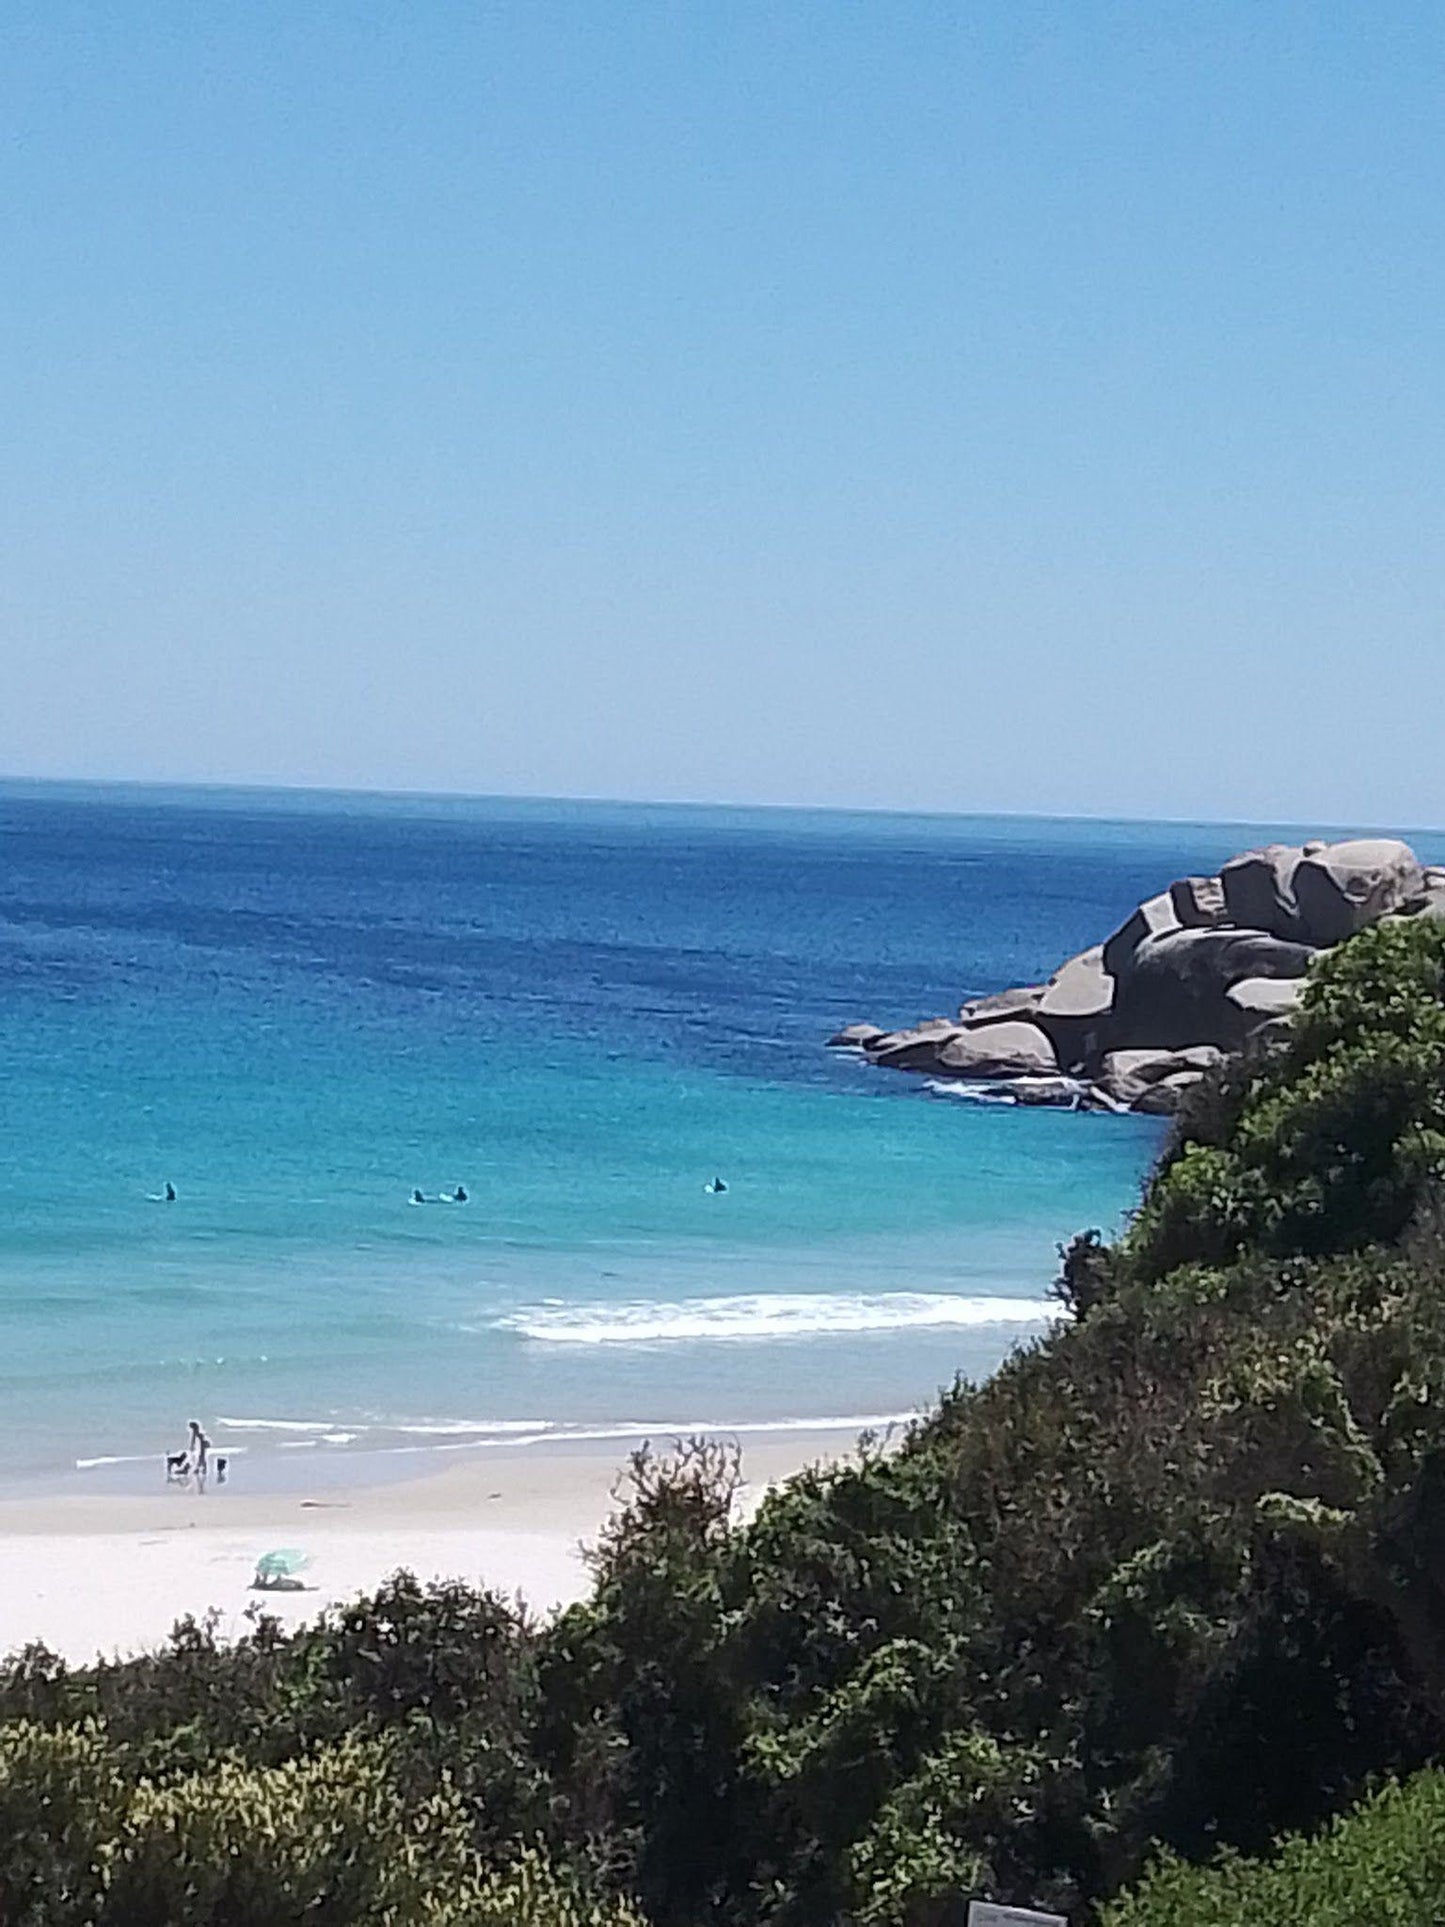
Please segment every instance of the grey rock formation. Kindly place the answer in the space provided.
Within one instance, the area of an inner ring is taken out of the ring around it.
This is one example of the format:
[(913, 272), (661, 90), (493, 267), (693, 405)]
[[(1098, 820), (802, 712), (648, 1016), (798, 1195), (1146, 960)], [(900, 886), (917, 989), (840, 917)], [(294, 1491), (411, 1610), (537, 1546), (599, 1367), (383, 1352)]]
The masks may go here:
[(1305, 852), (1301, 847), (1275, 844), (1242, 853), (1223, 865), (1219, 879), (1229, 922), (1237, 927), (1262, 931), (1283, 939), (1295, 939), (1299, 933), (1293, 879)]
[(1017, 1104), (1035, 1107), (1079, 1107), (1085, 1100), (1088, 1091), (1077, 1079), (1061, 1076), (1029, 1075), (1010, 1080), (1009, 1093)]
[(1147, 941), (1136, 951), (1129, 976), (1119, 983), (1113, 1030), (1119, 1047), (1174, 1049), (1200, 1043), (1226, 1049), (1237, 1047), (1246, 1031), (1241, 1012), (1226, 996), (1230, 986), (1248, 978), (1302, 978), (1315, 954), (1311, 948), (1257, 931), (1221, 928), (1185, 930)]
[(1104, 1057), (1098, 1077), (1098, 1088), (1123, 1108), (1151, 1108), (1145, 1101), (1156, 1086), (1167, 1084), (1176, 1097), (1180, 1088), (1196, 1081), (1224, 1057), (1220, 1048), (1205, 1045), (1178, 1050), (1132, 1049), (1114, 1051)]
[(1058, 1066), (1068, 1071), (1100, 1055), (1110, 1042), (1115, 991), (1114, 981), (1104, 967), (1102, 944), (1069, 959), (1049, 980), (1033, 1013), (1033, 1020), (1049, 1039)]
[(1321, 946), (1339, 943), (1384, 915), (1421, 901), (1426, 895), (1426, 876), (1408, 845), (1393, 839), (1362, 839), (1327, 846), (1303, 856), (1294, 873), (1293, 884), (1299, 926), (1309, 942)]
[(1057, 1077), (1060, 1067), (1050, 1041), (1041, 1028), (1026, 1020), (997, 1022), (959, 1031), (938, 1048), (935, 1071), (942, 1076), (983, 1079), (1049, 1076)]
[[(1445, 869), (1427, 865), (1424, 874), (1424, 893), (1416, 914), (1433, 918), (1445, 918)], [(1392, 913), (1392, 920), (1398, 920), (1403, 913)]]
[(1033, 1012), (1044, 993), (1044, 986), (1036, 985), (1013, 988), (967, 1002), (960, 1007), (960, 1021), (971, 1026), (993, 1023)]
[(1127, 975), (1139, 946), (1148, 939), (1171, 934), (1184, 926), (1171, 891), (1165, 891), (1141, 904), (1132, 915), (1102, 946), (1103, 970), (1116, 979)]
[(947, 1041), (961, 1033), (961, 1028), (954, 1020), (935, 1017), (905, 1030), (883, 1033), (865, 1047), (870, 1058), (878, 1064), (897, 1069), (930, 1069), (936, 1063), (938, 1052)]
[(1245, 1034), (1293, 1013), (1297, 1007), (1304, 990), (1304, 978), (1287, 979), (1262, 977), (1251, 977), (1236, 982), (1228, 988), (1226, 995), (1229, 1002), (1242, 1016), (1242, 1027)]
[(1225, 922), (1228, 914), (1220, 878), (1191, 876), (1176, 880), (1170, 885), (1169, 893), (1177, 921), (1184, 928), (1214, 927)]
[(958, 1014), (888, 1034), (871, 1025), (849, 1025), (831, 1041), (860, 1048), (877, 1064), (959, 1079), (996, 1080), (1020, 1103), (1066, 1103), (1084, 1109), (1171, 1112), (1220, 1055), (1258, 1032), (1289, 1023), (1304, 991), (1306, 974), (1319, 951), (1380, 920), (1420, 915), (1445, 918), (1445, 869), (1422, 869), (1409, 847), (1395, 839), (1356, 839), (1334, 844), (1275, 845), (1242, 853), (1224, 865), (1218, 878), (1183, 877), (1143, 903), (1105, 942), (1067, 960), (1043, 986), (1025, 986), (968, 1001)]
[(886, 1035), (880, 1026), (867, 1023), (856, 1023), (843, 1028), (828, 1039), (829, 1047), (836, 1048), (865, 1049)]
[(1170, 1074), (1145, 1088), (1132, 1107), (1137, 1113), (1160, 1116), (1174, 1116), (1184, 1098), (1201, 1080), (1203, 1072), (1182, 1071)]

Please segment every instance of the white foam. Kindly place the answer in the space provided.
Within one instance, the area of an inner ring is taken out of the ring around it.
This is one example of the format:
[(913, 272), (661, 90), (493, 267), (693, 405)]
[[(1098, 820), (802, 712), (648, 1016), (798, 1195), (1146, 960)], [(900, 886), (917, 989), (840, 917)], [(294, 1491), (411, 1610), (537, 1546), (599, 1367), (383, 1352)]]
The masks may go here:
[[(325, 1445), (341, 1447), (361, 1441), (363, 1448), (384, 1456), (412, 1456), (486, 1450), (520, 1449), (535, 1446), (683, 1439), (693, 1437), (730, 1437), (825, 1433), (881, 1433), (913, 1423), (921, 1415), (915, 1410), (882, 1413), (740, 1420), (709, 1418), (624, 1419), (593, 1424), (561, 1420), (488, 1420), (414, 1423), (379, 1420), (356, 1430), (322, 1430), (316, 1421), (228, 1420), (229, 1425), (303, 1433), (275, 1441), (277, 1450), (315, 1450)], [(153, 1463), (158, 1454), (101, 1455), (74, 1461), (78, 1470), (89, 1470), (112, 1465)], [(371, 1444), (372, 1439), (421, 1434), (428, 1441), (408, 1444)], [(249, 1449), (243, 1445), (227, 1446), (227, 1454), (238, 1458)]]
[(385, 1424), (383, 1429), (410, 1435), (458, 1436), (471, 1434), (502, 1435), (523, 1434), (546, 1430), (553, 1422), (546, 1420), (465, 1420), (438, 1422)]
[[(74, 1464), (76, 1470), (89, 1470), (111, 1465), (155, 1463), (169, 1454), (158, 1451), (136, 1454), (101, 1455), (75, 1459)], [(248, 1447), (227, 1445), (220, 1456), (239, 1457), (247, 1451)]]
[[(1071, 1099), (1082, 1098), (1090, 1088), (1084, 1081), (1070, 1077), (1021, 1075), (1013, 1078), (992, 1081), (948, 1080), (924, 1080), (924, 1090), (933, 1096), (976, 1104), (1014, 1106), (1024, 1101), (1029, 1094), (1046, 1086), (1051, 1090), (1066, 1089)], [(1051, 1100), (1045, 1108), (1066, 1108)]]
[(335, 1422), (330, 1420), (324, 1421), (283, 1420), (245, 1417), (219, 1417), (215, 1421), (217, 1428), (224, 1427), (231, 1430), (256, 1430), (324, 1434), (333, 1430)]
[(686, 1341), (758, 1341), (913, 1330), (1042, 1325), (1058, 1315), (1050, 1302), (997, 1296), (898, 1292), (875, 1294), (778, 1294), (702, 1298), (680, 1302), (577, 1305), (563, 1309), (529, 1308), (496, 1320), (494, 1326), (537, 1342), (574, 1345), (645, 1344)]
[(521, 1443), (583, 1443), (663, 1437), (676, 1438), (838, 1432), (880, 1432), (912, 1423), (920, 1414), (914, 1410), (887, 1414), (812, 1417), (734, 1422), (711, 1419), (628, 1421), (594, 1427), (557, 1426), (542, 1439), (525, 1441)]
[[(374, 1449), (382, 1456), (420, 1455), (492, 1448), (518, 1449), (540, 1444), (555, 1445), (670, 1439), (764, 1435), (883, 1432), (913, 1423), (921, 1415), (917, 1410), (888, 1413), (739, 1421), (711, 1419), (680, 1419), (624, 1420), (593, 1426), (556, 1421), (523, 1435), (468, 1439), (429, 1445), (380, 1446)], [(403, 1432), (407, 1427), (378, 1427), (379, 1431)]]

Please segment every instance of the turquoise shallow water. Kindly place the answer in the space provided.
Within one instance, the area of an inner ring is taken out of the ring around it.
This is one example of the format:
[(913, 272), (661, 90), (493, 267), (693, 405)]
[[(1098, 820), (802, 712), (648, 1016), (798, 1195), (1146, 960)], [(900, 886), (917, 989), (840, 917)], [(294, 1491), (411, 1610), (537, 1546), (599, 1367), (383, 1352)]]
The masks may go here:
[[(884, 1416), (916, 1407), (959, 1370), (980, 1374), (1036, 1323), (1058, 1240), (1084, 1224), (1116, 1225), (1158, 1143), (1149, 1122), (968, 1106), (822, 1048), (833, 1027), (855, 1016), (902, 1021), (1047, 970), (1177, 870), (1211, 867), (1251, 836), (1234, 829), (18, 786), (0, 787), (0, 1381), (6, 1402), (0, 1471), (13, 1479), (136, 1459), (139, 1478), (197, 1415), (259, 1481), (283, 1454), (425, 1453), (569, 1433)], [(469, 1203), (407, 1205), (461, 1182)]]

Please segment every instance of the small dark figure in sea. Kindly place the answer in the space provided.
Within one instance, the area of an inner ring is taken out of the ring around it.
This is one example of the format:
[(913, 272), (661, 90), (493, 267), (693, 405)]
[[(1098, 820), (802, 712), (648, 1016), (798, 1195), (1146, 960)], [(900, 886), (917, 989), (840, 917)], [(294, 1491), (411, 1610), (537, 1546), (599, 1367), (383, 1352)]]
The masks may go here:
[(423, 1192), (418, 1188), (414, 1188), (411, 1197), (410, 1202), (415, 1205), (423, 1204), (426, 1202)]
[(453, 1201), (463, 1203), (468, 1202), (468, 1193), (463, 1185), (458, 1184), (453, 1194)]
[(725, 1193), (729, 1189), (726, 1183), (720, 1176), (716, 1176), (704, 1188), (709, 1194), (718, 1195)]
[(223, 1455), (217, 1455), (214, 1462), (216, 1483), (218, 1487), (227, 1483), (228, 1457)]
[(177, 1200), (177, 1194), (173, 1185), (170, 1181), (166, 1181), (164, 1188), (164, 1201), (173, 1202)]

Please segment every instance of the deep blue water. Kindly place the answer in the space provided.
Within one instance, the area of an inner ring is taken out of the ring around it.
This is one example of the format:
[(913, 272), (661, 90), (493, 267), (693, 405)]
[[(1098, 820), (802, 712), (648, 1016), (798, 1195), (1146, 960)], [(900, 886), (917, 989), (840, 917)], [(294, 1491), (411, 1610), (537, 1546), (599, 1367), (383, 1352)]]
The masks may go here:
[[(1083, 1224), (1116, 1225), (1158, 1143), (1148, 1122), (966, 1106), (822, 1047), (846, 1020), (906, 1021), (1041, 973), (1102, 934), (1174, 873), (1212, 867), (1254, 835), (1234, 828), (13, 785), (0, 786), (0, 1308), (1, 1470), (27, 1474), (162, 1448), (196, 1415), (256, 1469), (283, 1447), (337, 1453), (646, 1425), (884, 1415), (915, 1407), (958, 1370), (981, 1373), (1022, 1333), (1052, 1274), (1055, 1243)], [(407, 1204), (462, 1182), (471, 1202)]]

